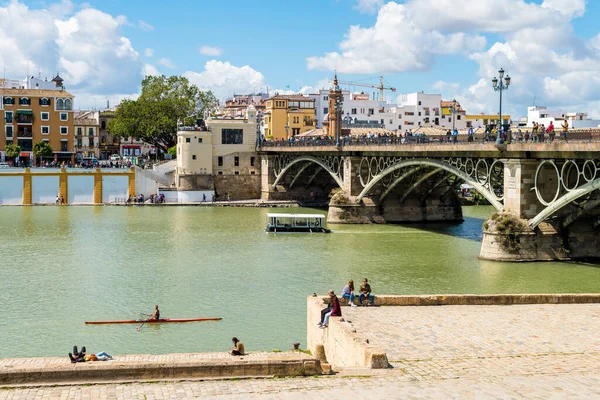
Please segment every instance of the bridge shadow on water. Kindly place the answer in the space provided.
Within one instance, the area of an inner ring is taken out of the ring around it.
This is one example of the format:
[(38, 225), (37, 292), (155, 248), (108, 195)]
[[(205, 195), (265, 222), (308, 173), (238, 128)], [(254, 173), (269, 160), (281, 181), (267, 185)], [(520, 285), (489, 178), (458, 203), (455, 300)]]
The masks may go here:
[(395, 225), (410, 227), (430, 232), (481, 242), (483, 234), (482, 227), (485, 218), (468, 217), (464, 217), (464, 222), (439, 222), (417, 223), (412, 223), (408, 224), (404, 223), (394, 224)]

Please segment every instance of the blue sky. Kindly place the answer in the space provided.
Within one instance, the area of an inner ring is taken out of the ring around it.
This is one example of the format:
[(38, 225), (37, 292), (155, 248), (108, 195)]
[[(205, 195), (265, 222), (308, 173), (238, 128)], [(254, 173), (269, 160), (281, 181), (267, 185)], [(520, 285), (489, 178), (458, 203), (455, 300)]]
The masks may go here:
[[(58, 1), (12, 0), (0, 2), (0, 22), (0, 34), (5, 38), (0, 45), (0, 64), (11, 78), (25, 76), (24, 65), (50, 76), (56, 69), (66, 76), (68, 89), (76, 93), (79, 106), (85, 107), (136, 95), (143, 74), (183, 74), (203, 89), (212, 89), (220, 98), (235, 93), (264, 89), (310, 92), (326, 85), (336, 68), (341, 79), (377, 83), (379, 74), (400, 93), (419, 91), (442, 93), (447, 100), (456, 97), (471, 113), (495, 112), (498, 99), (489, 82), (496, 70), (503, 66), (513, 78), (513, 86), (506, 95), (507, 108), (513, 115), (523, 115), (535, 97), (537, 104), (600, 115), (600, 80), (596, 77), (600, 62), (600, 38), (596, 21), (600, 15), (600, 1), (570, 0), (408, 0), (393, 2), (382, 0), (308, 0), (298, 3), (277, 0), (216, 2), (192, 0), (118, 0)], [(207, 55), (199, 51), (202, 46), (216, 48)]]

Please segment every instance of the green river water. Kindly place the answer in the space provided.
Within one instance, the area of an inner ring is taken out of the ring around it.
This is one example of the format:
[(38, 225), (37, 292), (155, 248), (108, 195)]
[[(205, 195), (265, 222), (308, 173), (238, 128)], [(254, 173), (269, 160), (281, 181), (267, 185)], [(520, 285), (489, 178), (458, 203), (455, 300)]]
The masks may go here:
[[(264, 230), (266, 209), (190, 207), (1, 207), (0, 212), (0, 357), (25, 357), (65, 355), (75, 343), (93, 352), (158, 354), (177, 352), (226, 351), (232, 336), (238, 336), (249, 350), (289, 349), (296, 340), (304, 347), (306, 342), (306, 297), (314, 292), (323, 294), (332, 289), (339, 293), (349, 278), (358, 282), (365, 276), (369, 278), (375, 294), (596, 292), (600, 292), (600, 267), (578, 263), (535, 263), (513, 264), (478, 260), (482, 222), (494, 211), (489, 207), (464, 207), (465, 222), (461, 224), (332, 226), (333, 234), (266, 234)], [(138, 332), (135, 325), (85, 326), (84, 320), (137, 319), (142, 311), (150, 313), (155, 303), (159, 304), (163, 317), (222, 317), (223, 321), (145, 326)], [(292, 209), (285, 212), (323, 212), (318, 210)]]

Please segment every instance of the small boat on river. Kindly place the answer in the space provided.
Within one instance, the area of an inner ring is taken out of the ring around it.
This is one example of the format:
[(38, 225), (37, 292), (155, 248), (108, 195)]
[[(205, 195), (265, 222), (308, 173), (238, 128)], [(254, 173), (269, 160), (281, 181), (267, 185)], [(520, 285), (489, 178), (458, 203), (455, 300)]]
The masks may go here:
[(330, 233), (331, 231), (325, 227), (325, 215), (319, 214), (300, 214), (266, 213), (266, 231), (275, 233), (288, 232), (324, 233)]
[(98, 321), (86, 321), (85, 324), (90, 325), (115, 324), (128, 324), (151, 323), (182, 323), (191, 322), (214, 321), (218, 321), (223, 319), (221, 318), (191, 318), (183, 319), (166, 318), (162, 319), (138, 320), (120, 320)]

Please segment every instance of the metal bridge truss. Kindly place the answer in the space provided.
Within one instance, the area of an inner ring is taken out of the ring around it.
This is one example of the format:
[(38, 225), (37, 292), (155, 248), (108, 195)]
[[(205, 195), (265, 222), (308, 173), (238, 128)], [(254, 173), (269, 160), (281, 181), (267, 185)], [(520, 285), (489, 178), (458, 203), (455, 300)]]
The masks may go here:
[[(378, 199), (383, 200), (400, 183), (408, 184), (408, 193), (403, 193), (402, 200), (411, 192), (428, 178), (439, 173), (442, 181), (449, 179), (448, 174), (470, 185), (483, 196), (498, 210), (503, 209), (504, 193), (504, 159), (462, 157), (438, 159), (411, 157), (366, 156), (361, 158), (356, 171), (362, 190), (356, 198), (357, 203), (373, 192), (377, 185), (384, 190)], [(574, 206), (574, 211), (564, 218), (563, 226), (566, 226), (582, 215), (600, 205), (600, 199), (592, 198), (596, 190), (600, 189), (600, 161), (591, 159), (577, 159), (557, 160), (546, 159), (539, 160), (535, 175), (534, 184), (531, 190), (535, 191), (537, 199), (546, 208), (528, 222), (532, 229), (568, 205)], [(319, 173), (326, 171), (340, 188), (344, 188), (345, 157), (337, 156), (277, 155), (273, 160), (272, 170), (276, 178), (272, 186), (276, 186), (286, 174), (293, 173), (291, 185), (297, 184), (299, 177), (303, 174), (310, 177), (308, 183), (312, 182)], [(555, 182), (554, 188), (548, 190), (548, 182)], [(456, 186), (452, 180), (452, 187)]]

